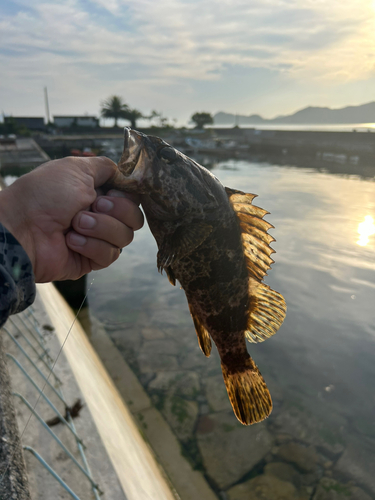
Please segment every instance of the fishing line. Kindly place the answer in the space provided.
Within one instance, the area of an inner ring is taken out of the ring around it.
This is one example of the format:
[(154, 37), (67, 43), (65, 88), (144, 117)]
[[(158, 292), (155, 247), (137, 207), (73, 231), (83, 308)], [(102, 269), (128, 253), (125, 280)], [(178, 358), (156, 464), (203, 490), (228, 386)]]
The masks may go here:
[[(95, 278), (93, 278), (89, 286), (80, 306), (72, 323), (62, 344), (59, 350), (56, 358), (49, 372), (45, 382), (39, 395), (33, 407), (34, 412), (36, 408), (43, 393), (56, 364), (63, 349), (67, 341), (73, 327), (83, 306), (83, 305), (86, 300)], [(0, 477), (0, 482), (2, 482), (8, 469), (11, 462), (16, 452), (15, 449), (10, 458), (7, 466), (1, 478)], [(30, 414), (23, 430), (20, 436), (20, 441), (24, 434), (33, 414), (30, 410)]]

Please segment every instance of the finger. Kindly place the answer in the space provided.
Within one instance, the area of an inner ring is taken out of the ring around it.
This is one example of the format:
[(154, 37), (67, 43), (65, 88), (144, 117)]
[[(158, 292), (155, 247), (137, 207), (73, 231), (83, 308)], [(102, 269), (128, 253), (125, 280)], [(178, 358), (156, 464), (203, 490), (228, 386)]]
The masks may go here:
[(87, 211), (81, 211), (72, 219), (72, 225), (74, 230), (81, 235), (105, 241), (119, 248), (122, 248), (130, 244), (133, 239), (134, 235), (133, 229), (129, 227), (124, 223), (109, 215), (99, 213), (95, 213)]
[(119, 197), (101, 196), (96, 199), (92, 206), (93, 212), (105, 214), (113, 217), (134, 230), (138, 230), (143, 226), (144, 220), (143, 214), (137, 205), (127, 198)]
[[(121, 197), (126, 198), (130, 200), (134, 203), (139, 206), (141, 201), (139, 195), (135, 193), (130, 193), (113, 189), (110, 189), (106, 194), (106, 196), (115, 197)], [(105, 194), (101, 192), (98, 196), (102, 194)]]
[(119, 258), (120, 252), (119, 248), (105, 241), (98, 239), (84, 236), (73, 231), (70, 231), (66, 236), (66, 243), (69, 248), (75, 252), (87, 258), (91, 261), (91, 266), (93, 270), (101, 269), (107, 267)]

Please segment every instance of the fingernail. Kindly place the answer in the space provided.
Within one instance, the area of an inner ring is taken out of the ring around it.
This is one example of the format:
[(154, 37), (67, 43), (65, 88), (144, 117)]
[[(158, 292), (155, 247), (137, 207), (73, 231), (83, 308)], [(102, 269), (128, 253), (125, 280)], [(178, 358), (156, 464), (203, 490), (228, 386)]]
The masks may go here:
[(82, 214), (79, 221), (79, 226), (83, 229), (89, 229), (93, 228), (96, 224), (96, 219), (86, 214)]
[(114, 206), (114, 205), (111, 201), (104, 198), (100, 198), (97, 203), (96, 207), (98, 211), (103, 212), (109, 212)]
[(82, 246), (86, 244), (87, 240), (85, 237), (79, 234), (72, 232), (70, 235), (70, 240), (71, 244), (79, 246)]

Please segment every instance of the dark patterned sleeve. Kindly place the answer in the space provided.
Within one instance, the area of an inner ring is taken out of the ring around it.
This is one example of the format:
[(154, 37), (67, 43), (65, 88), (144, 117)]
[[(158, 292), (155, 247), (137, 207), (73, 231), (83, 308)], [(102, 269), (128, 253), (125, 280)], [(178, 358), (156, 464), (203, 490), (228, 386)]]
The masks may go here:
[(5, 227), (0, 224), (0, 326), (2, 326), (10, 315), (20, 312), (32, 304), (35, 298), (35, 281), (31, 263), (25, 251), (19, 243)]

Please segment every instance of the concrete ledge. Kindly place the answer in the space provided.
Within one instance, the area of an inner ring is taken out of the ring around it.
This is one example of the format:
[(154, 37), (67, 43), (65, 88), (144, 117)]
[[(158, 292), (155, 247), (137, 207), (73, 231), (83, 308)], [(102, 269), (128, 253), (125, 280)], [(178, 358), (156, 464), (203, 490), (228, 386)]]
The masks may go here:
[(86, 335), (78, 321), (74, 321), (73, 313), (59, 293), (51, 284), (38, 285), (38, 291), (61, 344), (64, 345), (63, 352), (69, 363), (79, 387), (92, 416), (105, 448), (128, 500), (174, 500), (175, 497), (147, 445), (141, 436), (131, 416), (115, 386), (90, 343)]
[[(217, 500), (217, 497), (209, 485), (201, 471), (194, 470), (186, 458), (182, 455), (180, 443), (162, 414), (154, 407), (149, 397), (143, 388), (138, 379), (112, 341), (99, 321), (92, 317), (84, 321), (91, 324), (90, 340), (117, 387), (132, 414), (137, 421), (142, 433), (150, 444), (156, 456), (182, 500)], [(90, 324), (88, 324), (87, 332), (90, 328)]]

